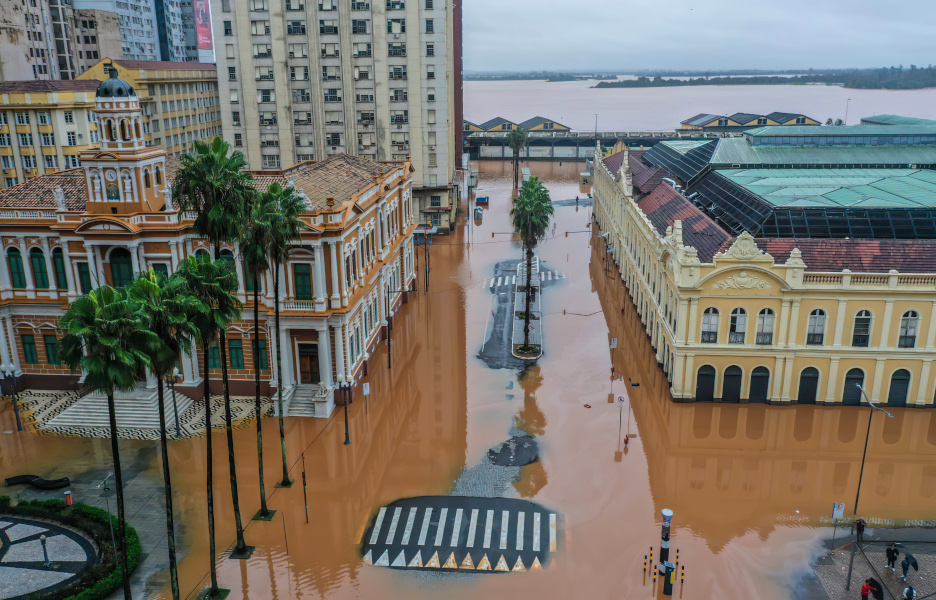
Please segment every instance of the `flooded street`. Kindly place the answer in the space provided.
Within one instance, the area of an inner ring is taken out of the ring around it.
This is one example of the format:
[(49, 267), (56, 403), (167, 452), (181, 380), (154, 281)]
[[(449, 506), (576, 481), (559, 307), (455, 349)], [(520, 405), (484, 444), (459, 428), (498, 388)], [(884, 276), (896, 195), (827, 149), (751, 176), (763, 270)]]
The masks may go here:
[[(275, 516), (271, 522), (249, 521), (259, 508), (255, 432), (251, 426), (235, 431), (241, 504), (248, 544), (257, 548), (246, 562), (226, 558), (234, 537), (223, 430), (214, 430), (216, 519), (220, 584), (236, 599), (339, 598), (635, 598), (662, 594), (642, 570), (645, 554), (659, 552), (661, 508), (674, 510), (672, 543), (687, 576), (681, 598), (790, 598), (812, 574), (811, 562), (825, 552), (820, 543), (831, 535), (832, 502), (845, 502), (847, 518), (852, 516), (869, 411), (856, 408), (673, 403), (653, 352), (618, 275), (588, 230), (592, 207), (575, 203), (582, 164), (537, 162), (527, 164), (548, 186), (555, 205), (556, 231), (536, 249), (544, 268), (565, 275), (544, 287), (541, 296), (545, 355), (527, 371), (489, 368), (478, 356), (488, 334), (494, 297), (490, 282), (498, 262), (522, 257), (519, 245), (510, 234), (510, 163), (483, 162), (477, 195), (491, 197), (480, 225), (467, 217), (474, 204), (464, 206), (455, 231), (432, 242), (429, 293), (424, 292), (422, 246), (418, 258), (419, 284), (394, 319), (392, 369), (384, 342), (371, 352), (366, 379), (372, 391), (365, 401), (359, 384), (350, 409), (350, 446), (344, 445), (344, 413), (339, 406), (329, 420), (287, 418), (286, 435), (293, 487), (276, 489), (279, 459), (276, 419), (264, 419), (266, 490)], [(540, 461), (523, 467), (506, 495), (532, 501), (562, 515), (564, 542), (545, 571), (505, 574), (425, 573), (368, 566), (362, 561), (360, 541), (379, 508), (405, 497), (448, 495), (463, 470), (478, 465), (490, 448), (510, 439), (512, 427), (536, 438)], [(874, 418), (858, 509), (872, 527), (919, 525), (936, 517), (936, 411), (897, 408), (893, 419)], [(205, 437), (170, 442), (181, 556), (180, 588), (191, 599), (208, 584), (208, 562), (204, 462)], [(101, 478), (110, 470), (109, 441), (27, 434), (0, 435), (0, 476), (32, 472), (44, 477)], [(161, 481), (157, 443), (127, 440), (120, 442), (139, 478)], [(149, 597), (170, 597), (166, 586), (152, 594), (167, 577), (160, 572), (147, 589)], [(14, 429), (12, 409), (0, 413), (0, 430)], [(303, 499), (302, 464), (307, 477), (308, 523)], [(151, 527), (165, 527), (156, 509)]]

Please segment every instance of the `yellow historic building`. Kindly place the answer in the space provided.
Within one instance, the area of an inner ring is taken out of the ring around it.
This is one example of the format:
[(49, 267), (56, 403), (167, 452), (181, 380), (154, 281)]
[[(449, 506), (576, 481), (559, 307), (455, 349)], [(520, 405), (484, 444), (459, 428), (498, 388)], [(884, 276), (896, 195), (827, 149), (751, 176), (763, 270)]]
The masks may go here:
[[(936, 346), (936, 244), (927, 239), (878, 239), (783, 237), (754, 237), (746, 231), (735, 234), (724, 223), (734, 223), (729, 208), (720, 214), (710, 187), (701, 186), (703, 199), (668, 178), (638, 200), (634, 186), (633, 159), (626, 149), (617, 155), (595, 158), (594, 212), (603, 248), (618, 269), (669, 384), (672, 397), (677, 401), (860, 404), (860, 384), (873, 401), (892, 405), (933, 407), (936, 372), (932, 365)], [(870, 171), (875, 182), (863, 186), (885, 188), (898, 179), (906, 185), (936, 181), (935, 171), (904, 169)], [(783, 176), (822, 177), (829, 174), (817, 169), (794, 174), (785, 168)], [(709, 173), (723, 184), (734, 172)], [(803, 179), (789, 185), (830, 185)], [(916, 202), (925, 206), (925, 194), (917, 189)], [(864, 201), (874, 207), (873, 192)], [(855, 187), (838, 193), (858, 194)], [(916, 231), (924, 231), (921, 216)]]
[[(265, 273), (260, 283), (260, 328), (253, 327), (253, 287), (235, 246), (225, 245), (220, 252), (235, 268), (239, 281), (238, 296), (244, 304), (243, 320), (233, 324), (227, 334), (231, 392), (252, 394), (256, 370), (260, 370), (264, 394), (285, 388), (287, 414), (325, 417), (333, 410), (336, 384), (358, 380), (377, 341), (383, 337), (388, 321), (415, 281), (414, 231), (416, 227), (409, 162), (379, 162), (338, 153), (320, 162), (305, 162), (288, 169), (253, 174), (259, 190), (274, 182), (295, 188), (306, 199), (307, 209), (301, 216), (306, 228), (294, 245), (280, 278), (281, 327), (278, 332), (273, 325), (272, 272)], [(97, 91), (94, 113), (102, 133), (100, 147), (81, 152), (81, 167), (41, 176), (0, 192), (0, 332), (0, 362), (14, 365), (22, 386), (38, 389), (73, 389), (78, 378), (59, 362), (57, 321), (73, 299), (99, 285), (124, 286), (138, 273), (151, 268), (168, 274), (187, 256), (213, 250), (192, 230), (194, 214), (182, 212), (172, 202), (171, 183), (179, 164), (161, 145), (148, 145), (143, 129), (142, 99), (113, 71)], [(208, 356), (208, 374), (200, 370), (201, 358), (182, 356), (180, 392), (200, 399), (199, 384), (208, 376), (212, 389), (221, 390), (219, 353), (215, 347)], [(279, 338), (283, 348), (283, 381), (275, 382), (272, 340)], [(148, 374), (133, 397), (155, 397), (155, 380)], [(83, 416), (69, 423), (68, 408), (57, 424), (90, 424)]]
[(721, 115), (702, 113), (680, 122), (680, 129), (684, 131), (712, 132), (739, 131), (744, 129), (762, 126), (822, 125), (819, 121), (802, 114), (795, 113), (773, 112), (765, 115), (739, 112), (729, 115), (725, 114)]

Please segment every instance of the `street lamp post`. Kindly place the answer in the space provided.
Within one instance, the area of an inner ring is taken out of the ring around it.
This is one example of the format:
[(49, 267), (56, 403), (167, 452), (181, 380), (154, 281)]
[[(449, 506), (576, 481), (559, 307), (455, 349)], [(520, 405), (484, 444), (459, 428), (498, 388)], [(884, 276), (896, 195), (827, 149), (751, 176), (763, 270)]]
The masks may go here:
[(868, 426), (866, 436), (860, 471), (859, 475), (859, 479), (853, 515), (857, 515), (857, 508), (860, 495), (860, 491), (863, 475), (863, 471), (865, 464), (871, 425), (871, 421), (875, 410), (882, 412), (892, 419), (893, 416), (889, 412), (876, 406), (870, 399), (861, 385), (855, 384), (866, 401), (872, 410), (869, 416)]
[(175, 367), (171, 375), (167, 375), (165, 378), (166, 383), (171, 390), (173, 407), (175, 418), (175, 438), (178, 438), (180, 434), (180, 427), (176, 396), (175, 385), (180, 380), (178, 367)]
[(388, 365), (388, 369), (390, 369), (392, 365), (392, 341), (390, 332), (392, 331), (391, 299), (390, 298), (391, 294), (404, 293), (410, 292), (406, 289), (396, 290), (390, 290), (388, 286), (386, 290), (386, 306), (387, 328)]
[(348, 407), (350, 400), (351, 384), (340, 380), (338, 387), (341, 392), (344, 403), (345, 436), (344, 445), (350, 445), (349, 420)]
[(114, 549), (115, 559), (118, 555), (116, 541), (113, 526), (113, 518), (109, 506), (109, 497), (107, 493), (111, 490), (109, 486), (108, 488), (107, 481), (115, 474), (111, 471), (100, 484), (98, 484), (97, 488), (101, 488), (103, 487), (107, 510), (109, 516), (108, 521)]
[(14, 408), (15, 419), (18, 433), (23, 431), (20, 417), (16, 389), (16, 381), (15, 366), (12, 364), (2, 364), (0, 367), (0, 373), (2, 373), (4, 379), (9, 379), (11, 386), (11, 395)]

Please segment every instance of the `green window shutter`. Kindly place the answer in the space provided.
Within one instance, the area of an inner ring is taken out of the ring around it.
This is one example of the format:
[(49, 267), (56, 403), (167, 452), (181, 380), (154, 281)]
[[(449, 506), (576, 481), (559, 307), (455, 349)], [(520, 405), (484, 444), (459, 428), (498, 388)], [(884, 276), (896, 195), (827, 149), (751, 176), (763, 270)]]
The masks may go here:
[(230, 365), (232, 369), (244, 369), (244, 359), (242, 345), (242, 340), (229, 340), (229, 347)]
[[(253, 278), (248, 267), (246, 263), (242, 264), (245, 280), (245, 290), (252, 293), (254, 291)], [(258, 291), (262, 293), (263, 291), (263, 277), (259, 275), (257, 280), (258, 286)]]
[(132, 281), (133, 277), (132, 260), (128, 251), (121, 249), (117, 249), (111, 252), (110, 262), (113, 287), (118, 288), (128, 286)]
[(34, 335), (22, 335), (21, 338), (23, 346), (24, 359), (27, 364), (39, 364), (38, 356), (34, 338)]
[(67, 290), (68, 288), (67, 279), (62, 249), (57, 249), (52, 253), (54, 271), (55, 271), (57, 286), (59, 290)]
[(255, 363), (255, 368), (262, 370), (268, 369), (266, 341), (264, 340), (254, 340), (253, 347), (253, 355)]
[(209, 347), (208, 365), (209, 369), (220, 369), (221, 367), (219, 348), (216, 342)]
[(166, 277), (169, 275), (168, 270), (168, 266), (162, 263), (158, 263), (152, 265), (153, 270), (159, 275)]
[(81, 294), (88, 294), (92, 289), (91, 279), (89, 265), (86, 261), (82, 263), (78, 263), (78, 272)]
[(310, 300), (313, 298), (312, 293), (312, 284), (309, 264), (296, 264), (294, 267), (294, 274), (296, 299), (301, 300)]
[(59, 365), (60, 363), (58, 356), (57, 345), (57, 337), (54, 335), (44, 335), (44, 341), (47, 359), (47, 363), (51, 365)]
[(30, 253), (30, 259), (34, 280), (35, 289), (49, 289), (49, 280), (44, 255), (40, 249), (34, 248)]
[(25, 288), (26, 284), (24, 268), (22, 256), (19, 250), (15, 248), (11, 248), (8, 253), (8, 258), (11, 277), (11, 283), (14, 288)]

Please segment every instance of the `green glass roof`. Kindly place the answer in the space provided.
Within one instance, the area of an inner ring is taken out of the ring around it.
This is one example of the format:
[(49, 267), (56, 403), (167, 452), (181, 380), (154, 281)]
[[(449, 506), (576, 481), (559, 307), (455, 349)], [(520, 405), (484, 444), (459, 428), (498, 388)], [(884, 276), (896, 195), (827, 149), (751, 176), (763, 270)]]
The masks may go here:
[(889, 136), (896, 135), (911, 135), (932, 134), (936, 129), (936, 122), (927, 124), (883, 125), (871, 124), (843, 126), (765, 126), (745, 131), (743, 135), (751, 137), (772, 136), (824, 136), (883, 135)]
[(860, 119), (862, 124), (892, 125), (929, 125), (936, 126), (936, 120), (926, 119), (921, 118), (887, 114), (883, 114)]
[(936, 165), (936, 145), (844, 146), (777, 146), (753, 145), (743, 137), (720, 138), (710, 162), (714, 167), (738, 165), (745, 166), (776, 165)]
[(904, 169), (872, 169), (716, 169), (717, 173), (775, 206), (792, 207), (893, 208), (936, 208), (936, 172), (926, 170)]

